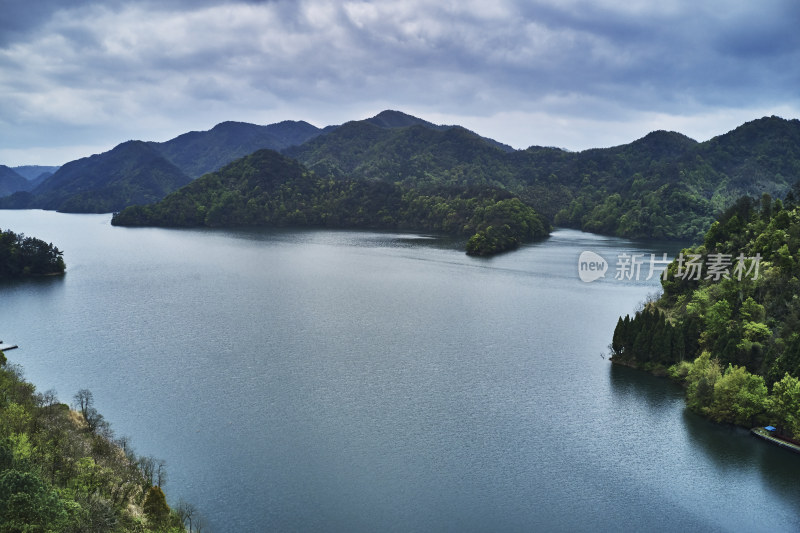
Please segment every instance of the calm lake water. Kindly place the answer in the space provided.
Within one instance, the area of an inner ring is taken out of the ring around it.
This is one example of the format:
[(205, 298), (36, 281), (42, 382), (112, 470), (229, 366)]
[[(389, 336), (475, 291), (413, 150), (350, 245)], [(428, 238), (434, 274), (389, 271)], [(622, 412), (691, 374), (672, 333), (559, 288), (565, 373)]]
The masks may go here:
[[(415, 235), (324, 231), (127, 229), (110, 227), (110, 215), (74, 215), (37, 211), (0, 211), (0, 226), (48, 240), (65, 250), (66, 277), (0, 284), (0, 338), (22, 347), (8, 354), (40, 391), (54, 387), (66, 403), (79, 388), (90, 388), (98, 408), (119, 435), (131, 435), (137, 453), (166, 459), (169, 476), (166, 491), (172, 504), (182, 497), (198, 506), (215, 532), (308, 531), (466, 532), (535, 531), (800, 531), (800, 457), (753, 439), (746, 431), (712, 424), (685, 412), (681, 390), (667, 381), (611, 364), (604, 358), (618, 315), (632, 312), (658, 282), (623, 282), (612, 279), (618, 252), (662, 253), (671, 249), (560, 229), (550, 239), (489, 260), (466, 257), (455, 244)], [(577, 278), (577, 258), (582, 250), (596, 251), (611, 263), (607, 277), (587, 285)]]

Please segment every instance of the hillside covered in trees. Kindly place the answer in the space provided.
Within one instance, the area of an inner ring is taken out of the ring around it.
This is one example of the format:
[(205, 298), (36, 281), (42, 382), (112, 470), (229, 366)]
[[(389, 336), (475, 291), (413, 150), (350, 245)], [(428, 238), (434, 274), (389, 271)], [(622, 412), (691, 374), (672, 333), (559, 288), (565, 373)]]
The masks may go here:
[(546, 236), (550, 227), (534, 210), (503, 189), (484, 187), (462, 189), (443, 187), (432, 188), (425, 193), (396, 184), (377, 180), (348, 181), (320, 177), (297, 162), (270, 150), (263, 150), (239, 160), (214, 173), (208, 174), (152, 205), (130, 207), (113, 216), (112, 225), (132, 225), (229, 227), (236, 226), (274, 226), (356, 228), (433, 231), (468, 237), (467, 252), (476, 255), (486, 255), (514, 248), (522, 242)]
[(759, 202), (746, 197), (739, 200), (712, 225), (701, 244), (685, 250), (667, 269), (666, 279), (662, 280), (663, 294), (659, 299), (648, 303), (632, 317), (620, 318), (613, 335), (612, 348), (614, 362), (670, 375), (687, 385), (687, 400), (690, 408), (715, 420), (743, 425), (772, 424), (786, 435), (800, 439), (800, 281), (800, 260), (800, 208), (797, 201), (799, 191), (792, 190), (784, 203), (765, 194)]
[(203, 532), (202, 520), (192, 505), (180, 502), (173, 511), (168, 505), (161, 487), (166, 481), (165, 463), (153, 457), (140, 457), (135, 454), (127, 438), (117, 438), (101, 414), (95, 408), (91, 392), (83, 389), (74, 396), (75, 410), (59, 402), (54, 391), (36, 392), (34, 386), (24, 380), (19, 367), (8, 363), (4, 354), (0, 351), (0, 532), (65, 533), (183, 532), (189, 519), (194, 519), (194, 531)]
[(702, 144), (676, 132), (657, 131), (631, 143), (617, 147), (571, 152), (556, 148), (534, 147), (517, 151), (505, 151), (464, 128), (454, 127), (442, 130), (414, 124), (404, 128), (385, 129), (367, 120), (348, 123), (283, 153), (297, 159), (322, 176), (338, 179), (380, 180), (421, 189), (434, 186), (489, 186), (507, 189), (557, 225), (631, 238), (698, 239), (718, 214), (743, 195), (759, 195), (763, 192), (782, 197), (800, 171), (800, 121), (769, 117), (750, 122)]
[(117, 211), (131, 205), (155, 202), (203, 173), (216, 169), (258, 149), (273, 148), (305, 165), (323, 180), (354, 182), (382, 182), (421, 194), (470, 195), (469, 189), (488, 188), (507, 191), (553, 224), (630, 238), (699, 239), (717, 216), (742, 195), (760, 196), (764, 191), (774, 197), (783, 196), (800, 171), (800, 121), (769, 117), (752, 121), (701, 144), (677, 132), (656, 131), (626, 145), (578, 152), (535, 146), (519, 151), (461, 127), (437, 125), (397, 111), (385, 111), (371, 118), (319, 129), (305, 122), (287, 121), (267, 126), (227, 122), (205, 132), (190, 132), (163, 143), (126, 142), (109, 152), (67, 164), (29, 192), (18, 192), (0, 200), (1, 208), (39, 208), (81, 212)]
[(0, 279), (27, 276), (63, 274), (66, 268), (61, 252), (58, 248), (39, 239), (32, 237), (27, 237), (23, 234), (17, 234), (9, 230), (4, 231), (0, 228)]

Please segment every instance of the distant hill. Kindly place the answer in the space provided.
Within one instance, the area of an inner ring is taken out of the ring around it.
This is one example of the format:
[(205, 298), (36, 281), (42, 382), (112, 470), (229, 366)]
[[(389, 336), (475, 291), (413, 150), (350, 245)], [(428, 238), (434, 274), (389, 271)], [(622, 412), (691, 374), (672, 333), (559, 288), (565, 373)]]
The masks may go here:
[(13, 170), (28, 180), (31, 181), (38, 179), (44, 174), (49, 174), (51, 175), (57, 171), (59, 167), (57, 166), (27, 165), (14, 167)]
[(7, 196), (15, 192), (27, 190), (31, 186), (25, 178), (8, 166), (0, 165), (0, 197)]
[(128, 141), (105, 153), (81, 159), (65, 164), (58, 171), (29, 193), (17, 193), (1, 200), (0, 207), (9, 208), (37, 208), (70, 212), (110, 212), (119, 210), (130, 204), (155, 202), (170, 192), (192, 180), (148, 144), (140, 141)]
[(207, 131), (195, 131), (183, 134), (166, 142), (149, 144), (166, 158), (190, 177), (196, 178), (208, 172), (212, 172), (233, 161), (261, 149), (268, 148), (275, 150), (281, 150), (304, 142), (320, 134), (322, 130), (306, 122), (300, 121), (286, 121), (264, 126), (239, 122), (224, 122)]

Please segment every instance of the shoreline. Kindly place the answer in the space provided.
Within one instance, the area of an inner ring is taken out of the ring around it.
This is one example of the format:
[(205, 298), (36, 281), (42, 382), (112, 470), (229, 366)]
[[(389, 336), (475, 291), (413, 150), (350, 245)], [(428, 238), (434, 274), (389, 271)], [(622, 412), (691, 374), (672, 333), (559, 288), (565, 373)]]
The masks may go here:
[(773, 435), (763, 427), (755, 427), (750, 430), (751, 434), (763, 440), (798, 454), (800, 454), (800, 446), (791, 442), (782, 439)]

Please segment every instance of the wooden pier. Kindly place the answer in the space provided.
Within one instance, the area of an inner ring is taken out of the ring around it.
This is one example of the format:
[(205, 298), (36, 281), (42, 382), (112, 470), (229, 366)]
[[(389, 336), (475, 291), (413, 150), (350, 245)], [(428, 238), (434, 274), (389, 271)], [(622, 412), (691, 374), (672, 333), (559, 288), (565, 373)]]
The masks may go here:
[(0, 352), (15, 349), (19, 347), (17, 345), (9, 344), (2, 344), (2, 341), (0, 341)]
[(762, 427), (759, 427), (751, 429), (751, 434), (766, 441), (789, 450), (800, 454), (800, 446), (791, 442), (779, 438), (771, 434), (771, 432)]

